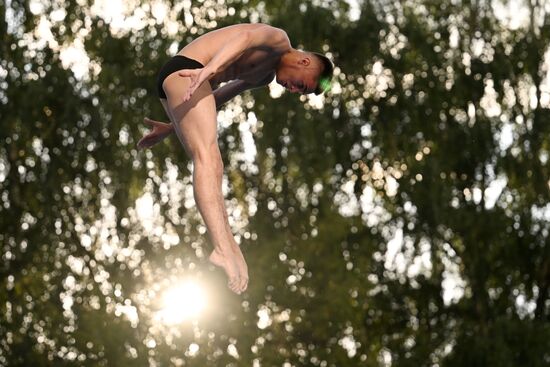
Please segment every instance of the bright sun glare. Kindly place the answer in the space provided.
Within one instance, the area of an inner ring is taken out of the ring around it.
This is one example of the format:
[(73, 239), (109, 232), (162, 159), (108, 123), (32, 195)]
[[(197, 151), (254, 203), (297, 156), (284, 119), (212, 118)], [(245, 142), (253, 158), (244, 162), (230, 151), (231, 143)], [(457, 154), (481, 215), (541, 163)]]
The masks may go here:
[(163, 295), (163, 306), (158, 315), (163, 322), (167, 324), (176, 324), (184, 321), (196, 319), (204, 309), (206, 304), (206, 295), (202, 287), (196, 282), (191, 280), (187, 280), (165, 291)]

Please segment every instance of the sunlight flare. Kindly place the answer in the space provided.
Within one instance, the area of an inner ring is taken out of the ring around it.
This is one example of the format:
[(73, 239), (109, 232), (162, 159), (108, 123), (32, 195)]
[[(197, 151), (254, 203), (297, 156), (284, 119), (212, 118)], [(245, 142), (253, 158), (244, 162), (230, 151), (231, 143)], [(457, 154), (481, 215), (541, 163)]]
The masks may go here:
[(159, 312), (158, 316), (165, 324), (177, 324), (184, 321), (197, 319), (205, 308), (207, 299), (205, 290), (199, 283), (193, 280), (185, 280), (179, 284), (166, 290), (162, 296), (162, 308)]

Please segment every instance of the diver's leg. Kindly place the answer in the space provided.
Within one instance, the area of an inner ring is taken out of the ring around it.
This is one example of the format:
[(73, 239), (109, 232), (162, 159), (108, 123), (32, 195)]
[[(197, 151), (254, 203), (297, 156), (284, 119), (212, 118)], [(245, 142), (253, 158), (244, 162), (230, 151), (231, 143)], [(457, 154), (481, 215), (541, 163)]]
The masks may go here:
[[(210, 258), (216, 265), (224, 267), (229, 277), (232, 290), (240, 293), (246, 289), (248, 278), (248, 270), (241, 252), (233, 237), (228, 220), (221, 187), (223, 174), (223, 164), (217, 141), (216, 105), (210, 86), (207, 82), (200, 86), (189, 101), (182, 102), (183, 95), (190, 83), (190, 79), (180, 77), (176, 73), (169, 76), (164, 82), (163, 87), (167, 95), (167, 101), (168, 113), (174, 123), (174, 129), (187, 153), (193, 161), (193, 192), (200, 213), (206, 225), (215, 249)], [(236, 264), (238, 273), (231, 267)]]

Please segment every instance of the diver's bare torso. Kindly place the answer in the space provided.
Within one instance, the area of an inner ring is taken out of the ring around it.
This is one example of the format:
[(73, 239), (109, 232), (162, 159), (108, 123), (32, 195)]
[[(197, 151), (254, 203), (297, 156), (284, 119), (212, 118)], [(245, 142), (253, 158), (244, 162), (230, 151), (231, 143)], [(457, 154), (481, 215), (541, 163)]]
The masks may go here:
[[(251, 84), (257, 84), (266, 79), (274, 77), (276, 68), (282, 54), (281, 50), (274, 50), (269, 47), (258, 47), (245, 51), (240, 57), (221, 72), (213, 76), (210, 80), (212, 89), (216, 89), (219, 84), (225, 82), (237, 79), (245, 81)], [(218, 50), (224, 47), (228, 40), (236, 36), (243, 31), (249, 31), (265, 25), (261, 24), (239, 24), (226, 27), (213, 31), (207, 33), (199, 37), (179, 51), (177, 55), (182, 55), (194, 59), (204, 65), (207, 65), (214, 56)], [(290, 40), (287, 47), (290, 49)]]

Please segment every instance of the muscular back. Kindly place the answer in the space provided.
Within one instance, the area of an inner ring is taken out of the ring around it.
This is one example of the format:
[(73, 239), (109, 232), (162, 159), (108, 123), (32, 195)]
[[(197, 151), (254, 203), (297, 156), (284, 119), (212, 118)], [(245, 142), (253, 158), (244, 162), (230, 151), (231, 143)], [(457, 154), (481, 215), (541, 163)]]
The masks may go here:
[[(282, 54), (281, 49), (275, 50), (267, 45), (265, 46), (259, 46), (246, 50), (239, 58), (213, 77), (210, 82), (214, 85), (236, 79), (244, 80), (253, 84), (263, 80), (273, 74)], [(225, 46), (228, 40), (238, 36), (241, 33), (249, 31), (253, 32), (260, 27), (266, 27), (266, 24), (237, 24), (209, 32), (199, 37), (180, 50), (178, 54), (200, 61), (203, 65), (207, 65), (217, 52)], [(290, 41), (288, 41), (288, 47), (290, 50)]]

